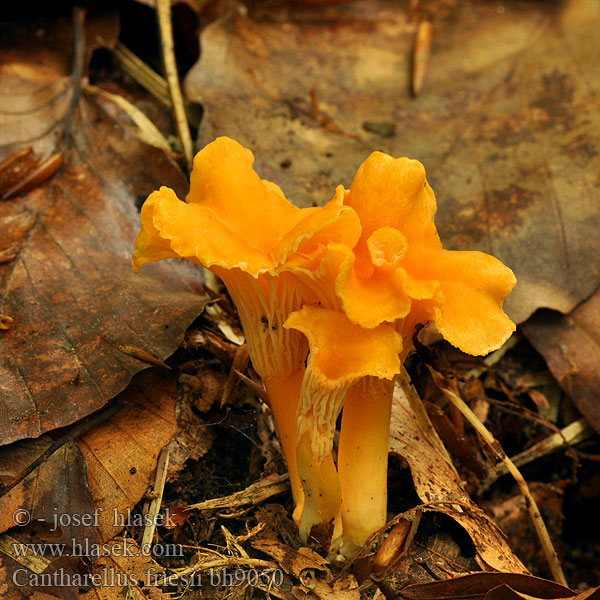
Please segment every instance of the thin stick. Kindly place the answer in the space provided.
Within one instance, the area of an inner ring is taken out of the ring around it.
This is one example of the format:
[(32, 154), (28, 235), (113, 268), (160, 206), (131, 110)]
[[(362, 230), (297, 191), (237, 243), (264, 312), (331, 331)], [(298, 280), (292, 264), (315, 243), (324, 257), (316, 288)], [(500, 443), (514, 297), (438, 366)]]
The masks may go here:
[(149, 519), (144, 531), (142, 541), (142, 549), (150, 549), (152, 544), (153, 539), (156, 526), (156, 516), (160, 510), (169, 462), (169, 448), (167, 445), (160, 453), (156, 472), (154, 490), (154, 496), (150, 503), (148, 511)]
[(169, 91), (173, 105), (174, 116), (178, 133), (188, 168), (191, 172), (193, 164), (193, 145), (186, 113), (178, 75), (174, 50), (174, 45), (171, 18), (171, 0), (157, 0), (157, 9), (163, 58)]
[(252, 484), (245, 489), (224, 497), (210, 499), (199, 503), (188, 506), (186, 510), (194, 509), (204, 511), (208, 510), (212, 511), (244, 506), (251, 505), (257, 505), (274, 496), (288, 491), (290, 487), (288, 474), (266, 478)]
[(517, 483), (521, 493), (525, 497), (525, 501), (534, 529), (537, 534), (554, 579), (563, 585), (568, 586), (567, 582), (553, 544), (538, 507), (525, 480), (518, 469), (506, 454), (499, 443), (463, 400), (454, 392), (446, 387), (442, 375), (430, 368), (429, 369), (436, 384), (443, 393), (470, 423), (481, 437), (504, 464)]
[[(520, 453), (511, 458), (512, 462), (518, 467), (525, 465), (536, 459), (551, 453), (566, 445), (574, 445), (586, 439), (595, 433), (585, 419), (579, 419)], [(508, 469), (504, 463), (500, 462), (495, 467), (495, 472), (491, 473), (481, 485), (478, 491), (483, 491), (488, 488), (492, 483), (505, 474), (508, 473)]]
[(433, 31), (432, 23), (428, 21), (421, 21), (418, 26), (414, 49), (413, 61), (412, 88), (414, 96), (419, 95), (422, 90), (425, 80), (430, 60)]

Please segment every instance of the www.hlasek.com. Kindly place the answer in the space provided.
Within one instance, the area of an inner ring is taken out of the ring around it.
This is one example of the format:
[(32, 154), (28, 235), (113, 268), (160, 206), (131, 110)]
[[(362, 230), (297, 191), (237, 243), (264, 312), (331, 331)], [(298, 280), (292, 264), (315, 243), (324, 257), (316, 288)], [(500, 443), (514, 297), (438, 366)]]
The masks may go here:
[(95, 543), (86, 538), (79, 541), (73, 538), (67, 543), (31, 543), (13, 542), (12, 547), (15, 557), (22, 558), (34, 556), (39, 557), (54, 558), (65, 556), (98, 558), (103, 557), (130, 557), (143, 556), (166, 557), (181, 557), (185, 554), (182, 544), (144, 544), (139, 547), (123, 536), (120, 542)]
[(230, 587), (247, 586), (268, 589), (274, 587), (279, 587), (283, 584), (284, 576), (282, 569), (273, 569), (211, 568), (204, 572), (173, 574), (166, 577), (156, 569), (152, 567), (140, 576), (119, 572), (113, 567), (108, 567), (97, 573), (73, 573), (60, 569), (51, 573), (34, 573), (25, 568), (16, 569), (13, 574), (13, 584), (19, 587), (29, 586), (40, 587), (110, 587), (141, 586), (148, 587), (173, 586), (200, 587), (206, 585), (213, 587)]

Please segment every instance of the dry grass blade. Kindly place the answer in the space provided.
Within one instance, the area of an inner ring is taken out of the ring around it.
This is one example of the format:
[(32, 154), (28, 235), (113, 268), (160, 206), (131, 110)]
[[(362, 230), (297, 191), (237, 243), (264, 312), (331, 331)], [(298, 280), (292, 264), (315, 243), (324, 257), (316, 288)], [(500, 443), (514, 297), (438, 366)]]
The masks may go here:
[(37, 556), (31, 553), (23, 555), (19, 552), (15, 552), (15, 548), (21, 547), (21, 543), (17, 540), (6, 534), (0, 537), (0, 553), (4, 554), (33, 572), (39, 574), (45, 571), (51, 562), (49, 559), (43, 556)]
[(491, 433), (461, 398), (453, 391), (446, 386), (443, 376), (430, 367), (428, 367), (436, 384), (443, 393), (468, 421), (506, 467), (517, 483), (520, 490), (525, 499), (527, 508), (535, 531), (538, 536), (553, 576), (557, 582), (567, 586), (567, 582), (555, 549), (538, 507), (525, 480), (515, 465), (505, 453), (501, 446)]
[[(113, 50), (115, 58), (117, 59), (123, 69), (139, 84), (166, 106), (172, 108), (172, 103), (170, 98), (168, 85), (164, 78), (157, 73), (141, 59), (125, 46), (121, 42), (117, 42)], [(186, 102), (185, 109), (189, 124), (196, 130), (199, 126), (202, 114), (201, 109)]]
[(92, 85), (87, 85), (85, 89), (87, 93), (95, 94), (107, 99), (114, 103), (126, 113), (133, 122), (137, 128), (132, 131), (140, 140), (164, 151), (168, 154), (172, 153), (171, 148), (162, 133), (146, 115), (134, 105), (122, 96), (111, 93)]

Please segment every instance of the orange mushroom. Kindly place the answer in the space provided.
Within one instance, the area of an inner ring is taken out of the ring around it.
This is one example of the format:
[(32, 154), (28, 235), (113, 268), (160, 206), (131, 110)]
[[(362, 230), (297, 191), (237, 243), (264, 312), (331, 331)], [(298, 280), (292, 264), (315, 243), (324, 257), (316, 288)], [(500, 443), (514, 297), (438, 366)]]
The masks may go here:
[[(368, 330), (350, 322), (342, 312), (311, 306), (305, 306), (301, 310), (290, 314), (284, 326), (301, 332), (308, 338), (310, 350), (298, 409), (296, 425), (298, 468), (304, 491), (304, 504), (299, 527), (300, 537), (305, 543), (312, 537), (331, 550), (338, 549), (341, 530), (340, 513), (343, 495), (332, 456), (333, 439), (337, 420), (349, 390), (354, 383), (360, 380), (367, 390), (375, 380), (391, 380), (400, 370), (399, 354), (402, 348), (402, 339), (392, 326), (383, 324)], [(387, 465), (387, 446), (384, 458)], [(362, 477), (370, 477), (366, 471)]]
[(172, 257), (182, 257), (207, 267), (222, 279), (238, 309), (253, 366), (263, 379), (278, 428), (289, 471), (297, 513), (302, 510), (302, 491), (296, 468), (295, 417), (308, 347), (302, 333), (282, 327), (289, 314), (301, 308), (304, 303), (318, 301), (310, 283), (316, 278), (311, 269), (317, 265), (329, 242), (354, 245), (360, 234), (360, 225), (353, 210), (342, 205), (343, 191), (339, 190), (333, 200), (323, 207), (300, 209), (289, 203), (277, 185), (261, 179), (252, 167), (254, 158), (251, 152), (229, 138), (222, 137), (209, 144), (195, 156), (190, 188), (185, 203), (169, 188), (163, 187), (151, 194), (142, 207), (141, 216), (142, 223), (132, 260), (135, 272), (146, 263)]
[[(424, 167), (417, 161), (404, 158), (396, 159), (376, 151), (360, 167), (343, 203), (356, 211), (361, 221), (362, 234), (354, 250), (338, 246), (340, 252), (345, 253), (336, 282), (336, 290), (346, 314), (351, 321), (369, 329), (384, 323), (393, 324), (404, 339), (402, 361), (410, 351), (416, 324), (432, 322), (446, 340), (466, 353), (477, 355), (486, 354), (502, 345), (516, 327), (502, 310), (502, 303), (517, 282), (512, 271), (494, 257), (480, 252), (457, 252), (443, 249), (434, 222), (436, 203), (434, 193), (426, 180)], [(368, 390), (356, 385), (349, 391), (343, 411), (338, 458), (338, 468), (343, 500), (344, 553), (350, 554), (385, 522), (387, 454), (392, 387), (385, 382), (375, 381)]]

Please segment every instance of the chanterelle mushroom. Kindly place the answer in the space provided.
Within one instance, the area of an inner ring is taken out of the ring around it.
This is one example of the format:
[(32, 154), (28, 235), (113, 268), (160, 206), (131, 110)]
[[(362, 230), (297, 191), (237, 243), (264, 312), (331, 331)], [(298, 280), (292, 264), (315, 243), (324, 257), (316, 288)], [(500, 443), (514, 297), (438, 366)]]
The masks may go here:
[[(386, 322), (394, 325), (404, 338), (402, 360), (411, 349), (416, 324), (432, 322), (447, 341), (469, 354), (480, 355), (486, 354), (502, 345), (516, 327), (502, 310), (502, 303), (517, 282), (512, 271), (494, 257), (480, 252), (462, 252), (443, 249), (434, 222), (436, 203), (434, 193), (426, 180), (424, 167), (417, 161), (406, 158), (396, 159), (376, 151), (360, 167), (343, 203), (357, 211), (363, 231), (358, 244), (352, 250), (339, 246), (337, 251), (346, 253), (336, 281), (336, 290), (348, 319), (368, 329)], [(348, 554), (364, 543), (369, 535), (385, 523), (386, 489), (386, 460), (381, 460), (382, 453), (387, 455), (392, 387), (385, 382), (374, 380), (369, 387), (355, 386), (349, 391), (343, 412), (338, 459), (338, 467), (343, 500), (344, 551)]]
[[(342, 497), (338, 477), (332, 458), (332, 450), (336, 421), (351, 385), (360, 380), (367, 380), (365, 385), (368, 389), (370, 380), (392, 380), (400, 368), (401, 337), (391, 326), (383, 324), (368, 330), (351, 323), (342, 312), (311, 306), (305, 306), (302, 310), (291, 313), (284, 326), (300, 331), (308, 338), (310, 349), (297, 416), (298, 467), (305, 493), (304, 506), (299, 527), (301, 539), (305, 542), (312, 536), (326, 546), (336, 549), (341, 525), (339, 520)], [(372, 475), (366, 471), (362, 476), (367, 479)], [(367, 405), (363, 408), (368, 411), (371, 407)]]
[(253, 366), (263, 379), (277, 424), (288, 466), (297, 513), (302, 511), (302, 491), (296, 468), (295, 418), (307, 351), (307, 341), (300, 332), (284, 328), (283, 324), (290, 313), (301, 308), (305, 302), (316, 302), (315, 292), (302, 281), (311, 281), (311, 270), (330, 242), (354, 245), (360, 234), (360, 226), (353, 210), (342, 205), (342, 190), (324, 207), (300, 209), (289, 203), (277, 185), (261, 179), (252, 167), (254, 159), (252, 153), (233, 140), (223, 137), (209, 144), (195, 156), (190, 188), (185, 203), (169, 188), (163, 187), (149, 196), (141, 210), (142, 224), (132, 261), (135, 272), (146, 263), (172, 257), (182, 257), (207, 267), (223, 280), (238, 309)]

